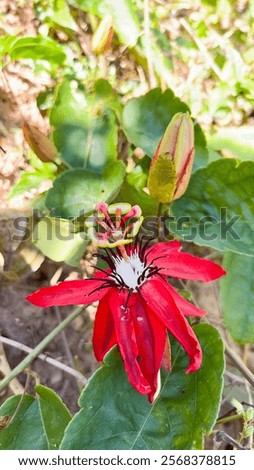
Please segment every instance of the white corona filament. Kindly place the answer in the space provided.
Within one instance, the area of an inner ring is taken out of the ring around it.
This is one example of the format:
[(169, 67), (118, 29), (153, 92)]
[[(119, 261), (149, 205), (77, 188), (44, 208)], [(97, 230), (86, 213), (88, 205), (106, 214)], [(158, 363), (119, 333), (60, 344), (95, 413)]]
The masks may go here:
[(115, 271), (122, 279), (125, 285), (136, 292), (138, 285), (138, 280), (145, 268), (145, 263), (141, 261), (137, 252), (133, 252), (135, 253), (130, 254), (128, 262), (121, 257), (115, 257), (114, 260), (115, 267)]

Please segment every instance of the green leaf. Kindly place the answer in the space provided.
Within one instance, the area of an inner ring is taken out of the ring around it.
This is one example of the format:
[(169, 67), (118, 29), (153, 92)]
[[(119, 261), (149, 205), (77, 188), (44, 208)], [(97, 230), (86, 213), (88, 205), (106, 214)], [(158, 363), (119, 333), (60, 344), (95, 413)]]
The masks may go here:
[(105, 201), (110, 202), (118, 192), (122, 184), (125, 172), (125, 167), (122, 161), (117, 161), (107, 165), (101, 175), (98, 175), (89, 170), (81, 169), (70, 170), (65, 172), (54, 181), (53, 187), (48, 191), (46, 199), (46, 207), (51, 210), (55, 216), (65, 218), (72, 218), (77, 217), (82, 214), (87, 214), (92, 211), (97, 203), (101, 201)]
[(2, 57), (4, 55), (9, 53), (10, 52), (13, 45), (16, 41), (17, 40), (17, 36), (9, 35), (8, 36), (2, 37), (0, 39), (0, 57)]
[(48, 441), (50, 449), (58, 449), (64, 434), (65, 429), (72, 418), (71, 414), (63, 402), (57, 394), (52, 390), (46, 387), (41, 385), (36, 385), (35, 390), (40, 397), (39, 401), (39, 405), (44, 427)]
[(129, 383), (123, 367), (122, 360), (116, 348), (108, 354), (102, 367), (95, 372), (82, 394), (79, 401), (81, 411), (73, 419), (67, 428), (61, 445), (62, 449), (155, 449), (173, 450), (182, 449), (200, 449), (203, 445), (203, 436), (211, 430), (216, 420), (220, 402), (224, 370), (223, 345), (217, 330), (207, 324), (200, 324), (194, 328), (203, 349), (203, 363), (201, 369), (195, 373), (186, 375), (185, 370), (187, 363), (187, 357), (175, 342), (173, 352), (174, 361), (172, 374), (162, 373), (162, 388), (159, 396), (153, 405), (149, 404), (146, 397), (137, 393)]
[(158, 207), (158, 202), (153, 199), (150, 195), (144, 192), (143, 188), (147, 186), (147, 178), (149, 167), (151, 162), (149, 157), (144, 157), (139, 164), (135, 166), (131, 172), (126, 175), (126, 179), (124, 183), (121, 188), (119, 195), (119, 199), (123, 201), (128, 202), (132, 205), (134, 205), (138, 203), (142, 210), (143, 216), (150, 216), (156, 214)]
[(24, 37), (17, 40), (13, 45), (10, 52), (11, 59), (14, 60), (28, 58), (35, 60), (45, 60), (60, 65), (66, 60), (66, 55), (61, 46), (59, 45), (52, 39), (40, 36), (34, 37)]
[(173, 213), (176, 222), (169, 224), (170, 228), (176, 235), (181, 237), (185, 240), (192, 241), (198, 245), (211, 247), (221, 251), (231, 251), (254, 256), (253, 232), (254, 224), (254, 162), (248, 161), (239, 163), (236, 159), (223, 159), (213, 162), (206, 168), (201, 168), (192, 175), (187, 191), (181, 198), (173, 203)]
[(54, 164), (50, 163), (43, 163), (43, 170), (29, 171), (23, 172), (20, 179), (12, 188), (9, 194), (9, 199), (11, 199), (19, 196), (25, 192), (33, 188), (38, 188), (39, 185), (47, 180), (54, 180), (57, 168)]
[(101, 108), (108, 108), (114, 111), (120, 119), (122, 111), (122, 106), (120, 102), (119, 97), (115, 90), (112, 87), (108, 81), (104, 79), (98, 79), (94, 84), (94, 88), (92, 98), (92, 104), (100, 105)]
[[(0, 449), (5, 450), (31, 450), (35, 449), (40, 450), (45, 450), (49, 448), (42, 422), (40, 412), (38, 400), (35, 400), (31, 395), (25, 395), (22, 400), (21, 406), (19, 408), (18, 412), (10, 426), (0, 432)], [(22, 396), (19, 395), (8, 398), (0, 408), (0, 416), (12, 416), (15, 412)]]
[(241, 255), (229, 252), (224, 254), (223, 261), (223, 266), (227, 272), (227, 275), (220, 280), (220, 293), (222, 305), (223, 318), (226, 326), (234, 340), (242, 344), (254, 342), (254, 318), (253, 314), (254, 308), (254, 290), (253, 281), (254, 261), (253, 257)]
[[(129, 141), (137, 147), (141, 147), (151, 158), (153, 156), (158, 144), (174, 114), (188, 111), (188, 106), (178, 98), (174, 96), (173, 92), (169, 89), (163, 92), (158, 88), (152, 90), (142, 97), (132, 99), (128, 101), (123, 110), (123, 129)], [(208, 153), (205, 138), (199, 125), (195, 125), (195, 168), (206, 165), (208, 160)]]
[(52, 15), (51, 21), (65, 28), (68, 28), (77, 31), (78, 29), (77, 25), (71, 15), (70, 12), (68, 5), (65, 0), (54, 0), (53, 13), (53, 17)]
[(123, 184), (120, 190), (119, 196), (119, 200), (130, 203), (132, 205), (138, 204), (141, 207), (143, 216), (148, 216), (155, 215), (157, 211), (158, 207), (158, 202), (156, 201), (150, 196), (141, 189), (134, 186), (128, 183), (128, 178)]
[(50, 121), (51, 125), (56, 126), (60, 123), (62, 124), (66, 123), (70, 123), (83, 125), (84, 121), (84, 114), (86, 110), (87, 105), (84, 91), (79, 90), (75, 81), (64, 80), (58, 87), (56, 96), (55, 101), (50, 114)]
[(43, 254), (54, 261), (59, 262), (63, 261), (67, 264), (77, 267), (86, 249), (89, 242), (85, 232), (74, 233), (73, 229), (73, 225), (71, 221), (64, 219), (49, 217), (43, 217), (35, 227), (32, 236), (33, 243)]
[(221, 129), (216, 133), (212, 135), (209, 139), (209, 145), (215, 150), (228, 150), (236, 158), (243, 160), (254, 160), (253, 128), (252, 126), (243, 126), (239, 127), (236, 127)]
[(68, 163), (71, 167), (82, 167), (102, 172), (107, 162), (116, 160), (117, 154), (117, 130), (115, 114), (113, 109), (117, 108), (117, 104), (116, 97), (110, 85), (105, 80), (101, 80), (95, 83), (94, 89), (86, 98), (86, 94), (75, 88), (75, 82), (65, 81), (60, 85), (54, 105), (51, 112), (51, 124), (55, 126), (54, 137), (55, 144), (61, 153), (62, 159)]
[(85, 11), (86, 11), (102, 18), (107, 14), (111, 14), (113, 18), (113, 22), (115, 30), (117, 33), (119, 38), (122, 43), (128, 46), (133, 46), (136, 44), (137, 40), (141, 33), (140, 26), (140, 22), (136, 14), (133, 4), (132, 0), (77, 0), (79, 7)]

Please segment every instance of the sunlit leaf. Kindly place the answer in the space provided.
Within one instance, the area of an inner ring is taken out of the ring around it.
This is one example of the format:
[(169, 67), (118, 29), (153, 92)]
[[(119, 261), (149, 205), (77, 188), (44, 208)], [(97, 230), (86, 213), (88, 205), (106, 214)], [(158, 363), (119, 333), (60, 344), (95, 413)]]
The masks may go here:
[(10, 51), (10, 55), (13, 60), (28, 58), (35, 60), (44, 60), (61, 65), (65, 61), (66, 55), (61, 46), (56, 42), (52, 39), (40, 36), (34, 37), (23, 37), (17, 40), (13, 45)]
[(209, 145), (215, 150), (224, 150), (228, 151), (235, 157), (241, 160), (254, 160), (253, 128), (253, 126), (240, 126), (242, 127), (229, 128), (221, 129), (209, 138)]
[(26, 171), (22, 173), (20, 179), (12, 188), (9, 194), (9, 199), (15, 198), (19, 196), (24, 193), (24, 192), (34, 188), (38, 188), (40, 184), (48, 180), (54, 180), (56, 172), (56, 166), (51, 163), (44, 163), (43, 168), (40, 170), (30, 171)]
[(114, 27), (118, 35), (120, 40), (125, 44), (129, 46), (134, 46), (136, 43), (138, 38), (141, 33), (140, 27), (140, 23), (138, 18), (132, 1), (130, 0), (77, 0), (77, 4), (78, 4), (80, 8), (102, 18), (107, 14), (111, 14), (113, 18), (114, 22)]
[(70, 12), (67, 2), (64, 0), (54, 0), (53, 13), (51, 20), (55, 23), (65, 28), (68, 28), (77, 31), (78, 29), (77, 25), (71, 15)]
[(64, 262), (72, 266), (78, 266), (81, 259), (88, 245), (88, 241), (85, 233), (74, 233), (73, 228), (73, 224), (69, 221), (64, 219), (49, 217), (43, 217), (35, 227), (32, 236), (33, 241), (36, 247), (46, 256), (56, 262)]

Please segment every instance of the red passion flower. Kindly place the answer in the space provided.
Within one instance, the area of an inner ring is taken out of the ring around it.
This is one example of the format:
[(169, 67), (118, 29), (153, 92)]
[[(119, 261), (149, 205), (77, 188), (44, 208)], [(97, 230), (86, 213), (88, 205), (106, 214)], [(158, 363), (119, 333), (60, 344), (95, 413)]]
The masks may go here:
[(98, 361), (102, 361), (105, 355), (113, 346), (118, 345), (130, 383), (139, 393), (148, 395), (149, 402), (153, 402), (158, 386), (159, 370), (162, 364), (167, 338), (167, 329), (181, 345), (189, 357), (189, 363), (186, 373), (197, 371), (201, 367), (202, 357), (202, 350), (195, 334), (185, 316), (202, 316), (206, 313), (182, 297), (178, 293), (167, 281), (167, 277), (171, 277), (208, 282), (219, 278), (225, 274), (224, 270), (214, 262), (196, 257), (190, 254), (181, 252), (181, 244), (177, 241), (158, 243), (149, 248), (136, 244), (129, 246), (126, 251), (127, 257), (122, 255), (121, 247), (116, 247), (116, 251), (104, 249), (104, 254), (99, 255), (108, 265), (108, 269), (97, 272), (93, 278), (84, 280), (64, 281), (55, 286), (41, 289), (27, 297), (28, 301), (40, 307), (49, 307), (55, 305), (88, 304), (99, 300), (94, 326), (93, 341), (94, 352)]

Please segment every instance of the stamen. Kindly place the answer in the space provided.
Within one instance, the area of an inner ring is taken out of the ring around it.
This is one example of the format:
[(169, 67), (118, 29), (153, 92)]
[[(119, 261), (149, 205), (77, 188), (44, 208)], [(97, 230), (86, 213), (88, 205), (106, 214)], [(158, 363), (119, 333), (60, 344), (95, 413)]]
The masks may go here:
[(90, 265), (90, 266), (97, 270), (102, 272), (108, 275), (109, 277), (109, 273), (105, 270), (99, 267), (95, 266), (91, 264)]
[(100, 219), (102, 218), (96, 217), (96, 221), (98, 225), (99, 225), (106, 230), (107, 233), (111, 233), (111, 229), (110, 226), (104, 221)]
[(126, 235), (129, 231), (131, 231), (135, 225), (133, 222), (131, 225), (130, 223), (129, 227), (128, 225), (124, 231), (123, 236), (124, 239)]
[(129, 261), (129, 258), (126, 251), (125, 247), (123, 245), (119, 245), (118, 248), (124, 260), (127, 262)]
[(108, 205), (105, 203), (100, 203), (96, 205), (96, 210), (97, 210), (102, 213), (105, 217), (110, 227), (114, 230), (115, 228), (114, 224), (113, 224), (111, 219), (108, 213)]
[[(144, 255), (146, 252), (147, 248), (149, 245), (151, 241), (151, 239), (146, 240), (143, 244), (143, 240), (141, 240), (140, 256), (142, 260), (146, 262), (147, 256), (145, 255), (144, 257)], [(147, 254), (149, 253), (151, 249), (150, 249)]]
[(114, 270), (115, 271), (111, 274), (109, 275), (114, 279), (119, 283), (119, 285), (124, 286), (125, 284), (123, 279), (120, 274), (119, 274)]
[(116, 208), (116, 213), (115, 211), (116, 217), (116, 224), (115, 222), (116, 229), (119, 229), (121, 226), (122, 225), (121, 220), (121, 215), (122, 213), (121, 208)]

